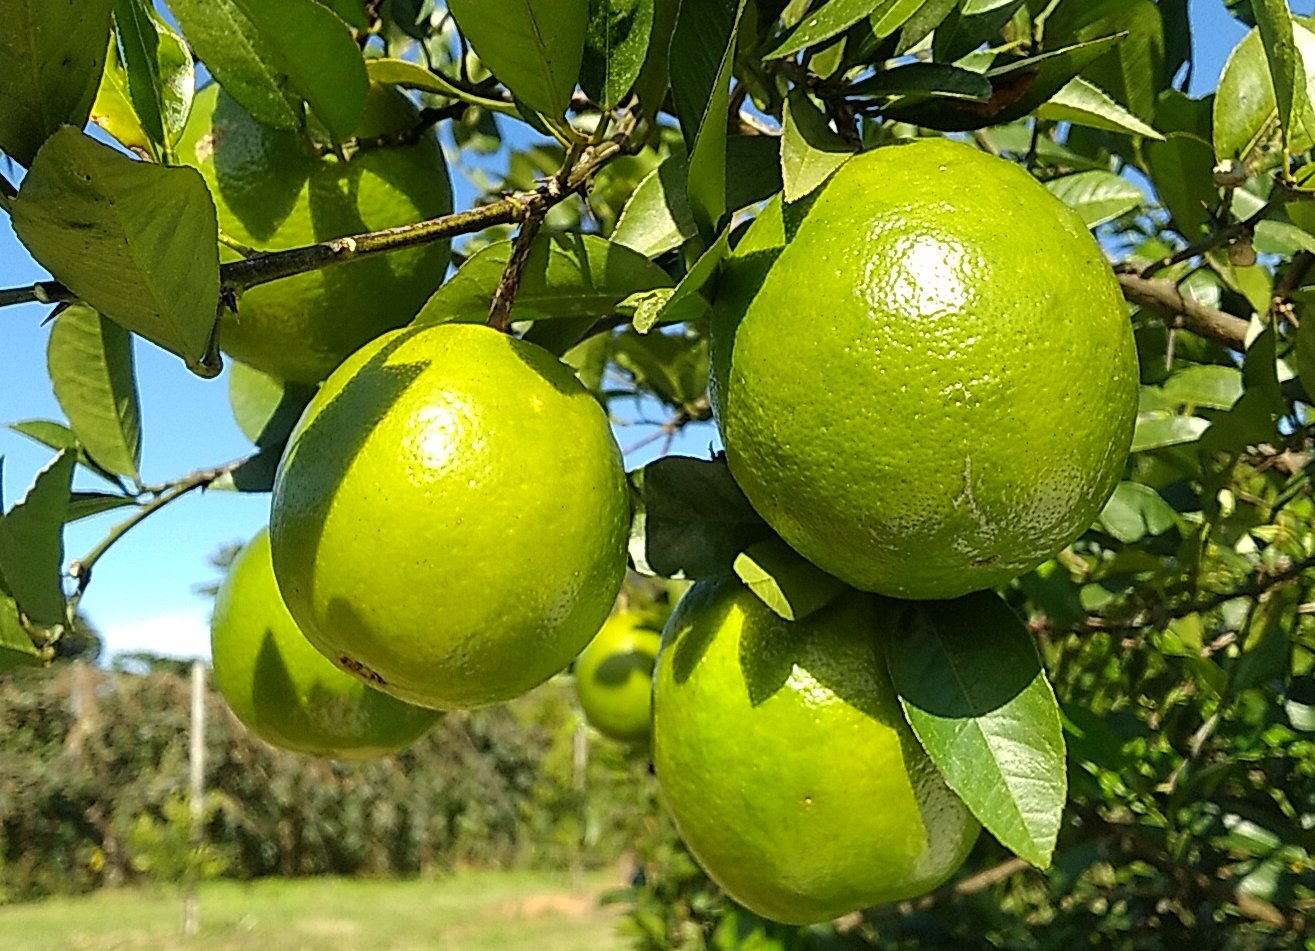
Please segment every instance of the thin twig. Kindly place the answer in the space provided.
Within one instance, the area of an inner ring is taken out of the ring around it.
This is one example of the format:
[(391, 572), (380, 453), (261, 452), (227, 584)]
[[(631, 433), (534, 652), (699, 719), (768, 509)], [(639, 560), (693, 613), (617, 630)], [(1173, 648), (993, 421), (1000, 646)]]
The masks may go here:
[(512, 308), (519, 289), (521, 277), (535, 240), (541, 228), (547, 208), (528, 208), (491, 302), (487, 325), (505, 334), (510, 328)]
[(1149, 278), (1159, 271), (1203, 254), (1217, 247), (1253, 233), (1256, 226), (1274, 210), (1287, 202), (1286, 196), (1282, 195), (1271, 199), (1251, 216), (1221, 228), (1180, 250), (1150, 263), (1140, 271), (1139, 277)]
[(1239, 352), (1244, 350), (1248, 321), (1195, 300), (1183, 294), (1172, 280), (1149, 278), (1120, 272), (1117, 276), (1125, 298), (1136, 305), (1169, 312), (1176, 318), (1175, 326), (1181, 326), (1199, 335), (1216, 341)]

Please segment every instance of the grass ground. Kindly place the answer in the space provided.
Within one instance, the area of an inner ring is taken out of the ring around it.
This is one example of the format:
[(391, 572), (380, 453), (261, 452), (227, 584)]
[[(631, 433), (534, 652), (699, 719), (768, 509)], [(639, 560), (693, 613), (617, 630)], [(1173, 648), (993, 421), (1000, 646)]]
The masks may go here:
[(611, 875), (587, 875), (582, 891), (573, 891), (569, 878), (538, 873), (470, 872), (428, 881), (368, 881), (330, 878), (206, 883), (200, 892), (201, 934), (185, 940), (180, 934), (181, 900), (176, 891), (132, 888), (106, 890), (87, 896), (0, 907), (0, 946), (9, 951), (160, 951), (178, 948), (190, 951), (322, 951), (519, 951), (605, 951), (622, 947), (615, 931), (617, 910), (597, 903), (599, 894), (614, 883)]

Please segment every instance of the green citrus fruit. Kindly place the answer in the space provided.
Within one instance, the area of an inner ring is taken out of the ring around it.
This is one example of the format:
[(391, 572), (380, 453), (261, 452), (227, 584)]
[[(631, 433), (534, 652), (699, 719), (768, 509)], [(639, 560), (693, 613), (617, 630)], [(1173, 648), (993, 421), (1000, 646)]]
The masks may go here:
[(406, 704), (378, 691), (336, 668), (308, 643), (285, 606), (274, 579), (268, 532), (263, 529), (240, 553), (218, 593), (212, 624), (213, 679), (234, 713), (255, 735), (280, 748), (338, 759), (365, 760), (389, 754), (410, 745), (437, 721), (438, 712)]
[(824, 921), (860, 908), (918, 895), (942, 883), (963, 863), (980, 829), (964, 804), (950, 790), (905, 723), (882, 657), (883, 621), (871, 599), (853, 591), (799, 622), (784, 622), (738, 581), (697, 583), (677, 606), (665, 629), (654, 682), (653, 711), (654, 762), (665, 801), (686, 844), (714, 880), (735, 900), (767, 918), (794, 924)]
[(1019, 167), (961, 143), (932, 138), (859, 155), (847, 162), (813, 199), (769, 208), (741, 243), (719, 291), (712, 336), (714, 406), (731, 471), (755, 508), (803, 556), (857, 588), (905, 598), (945, 599), (1002, 583), (1043, 562), (1089, 527), (1117, 483), (1128, 453), (1137, 403), (1137, 358), (1126, 308), (1105, 256), (1080, 219)]
[(275, 481), (271, 531), (276, 577), (289, 608), (311, 642), (342, 667), (403, 700), (434, 708), (467, 707), (509, 700), (542, 682), (573, 660), (606, 618), (624, 577), (629, 517), (628, 489), (620, 455), (604, 411), (565, 365), (537, 346), (481, 326), (449, 324), (388, 332), (352, 355), (321, 387), (291, 436)]
[[(260, 125), (215, 83), (198, 93), (178, 148), (181, 161), (197, 166), (213, 195), (221, 231), (236, 242), (263, 251), (288, 249), (338, 237), (398, 226), (449, 213), (452, 209), (451, 188), (441, 150), (432, 135), (424, 135), (415, 144), (358, 151), (345, 162), (332, 155), (322, 155), (302, 136)], [(319, 382), (350, 353), (381, 332), (407, 324), (444, 278), (450, 252), (442, 242), (319, 269), (255, 287), (240, 295), (237, 317), (225, 311), (220, 330), (220, 347), (235, 358), (276, 377), (301, 382)], [(375, 136), (414, 127), (417, 111), (403, 95), (384, 87), (371, 87), (358, 137)], [(220, 260), (237, 260), (238, 253), (223, 247)]]
[(650, 704), (652, 673), (660, 642), (660, 633), (653, 627), (649, 616), (641, 612), (621, 611), (612, 615), (577, 659), (575, 665), (575, 679), (579, 700), (589, 723), (606, 736), (621, 742), (640, 744), (647, 741), (650, 730)]

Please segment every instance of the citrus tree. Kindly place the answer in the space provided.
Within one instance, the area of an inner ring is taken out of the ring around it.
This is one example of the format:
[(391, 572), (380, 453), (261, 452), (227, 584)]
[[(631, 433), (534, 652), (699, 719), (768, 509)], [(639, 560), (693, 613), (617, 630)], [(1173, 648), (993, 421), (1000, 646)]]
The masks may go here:
[[(1275, 0), (1226, 4), (1251, 30), (1231, 54), (1213, 94), (1191, 96), (1194, 29), (1186, 0), (288, 0), (91, 0), (81, 5), (1, 0), (0, 143), (0, 208), (49, 280), (0, 290), (0, 305), (50, 303), (48, 371), (65, 419), (13, 422), (54, 456), (0, 518), (0, 667), (50, 662), (102, 557), (150, 514), (200, 488), (272, 494), (260, 603), (243, 604), (235, 574), (216, 630), (239, 630), (229, 701), (256, 722), (282, 684), (300, 745), (318, 753), (394, 749), (444, 710), (510, 700), (566, 667), (604, 623), (627, 569), (698, 583), (667, 625), (653, 680), (653, 758), (674, 822), (714, 882), (763, 918), (729, 912), (697, 874), (632, 889), (634, 933), (657, 945), (917, 940), (918, 935), (1066, 947), (1096, 931), (1111, 946), (1301, 942), (1313, 890), (1312, 468), (1306, 384), (1315, 372), (1312, 302), (1315, 26)], [(202, 378), (227, 373), (233, 411), (254, 450), (154, 484), (143, 480), (133, 337), (174, 354)], [(635, 406), (661, 409), (656, 439), (715, 420), (721, 452), (667, 457), (627, 473), (613, 433)], [(336, 736), (315, 714), (346, 699), (390, 718), (387, 737)], [(61, 542), (66, 523), (94, 515), (111, 519), (102, 544), (70, 561)], [(280, 654), (265, 623), (302, 633), (319, 655)], [(454, 211), (451, 167), (482, 193)], [(850, 913), (839, 932), (796, 928)]]

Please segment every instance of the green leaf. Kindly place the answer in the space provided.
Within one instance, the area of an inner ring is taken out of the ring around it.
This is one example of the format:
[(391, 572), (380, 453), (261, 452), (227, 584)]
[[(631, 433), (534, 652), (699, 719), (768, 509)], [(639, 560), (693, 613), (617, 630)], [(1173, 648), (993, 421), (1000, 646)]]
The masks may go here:
[(659, 333), (642, 335), (632, 329), (619, 334), (613, 339), (611, 356), (618, 367), (632, 376), (637, 387), (645, 387), (668, 405), (695, 415), (696, 402), (706, 395), (709, 372), (707, 338), (686, 333)]
[(1217, 189), (1213, 181), (1214, 151), (1210, 143), (1212, 99), (1194, 100), (1170, 89), (1162, 95), (1157, 105), (1155, 125), (1167, 135), (1163, 142), (1147, 142), (1144, 146), (1144, 155), (1156, 191), (1171, 216), (1175, 228), (1188, 239), (1194, 240), (1212, 226), (1206, 205), (1214, 202)]
[(1287, 0), (1253, 0), (1253, 7), (1276, 101), (1277, 118), (1283, 133), (1284, 149), (1290, 148), (1294, 123), (1299, 119), (1299, 106), (1309, 106), (1302, 57), (1297, 51), (1293, 23)]
[(590, 14), (590, 0), (504, 0), (495, 4), (482, 0), (449, 0), (448, 7), (463, 33), (485, 66), (520, 100), (551, 119), (564, 115), (580, 73)]
[(329, 9), (311, 0), (279, 0), (278, 4), (256, 0), (171, 0), (171, 6), (192, 46), (226, 91), (259, 121), (278, 129), (297, 129), (303, 125), (301, 102), (304, 98), (334, 139), (341, 140), (352, 136), (363, 113), (368, 84), (364, 62), (346, 24)]
[(1163, 396), (1172, 404), (1221, 410), (1229, 410), (1243, 394), (1242, 372), (1235, 367), (1219, 365), (1195, 365), (1176, 371), (1162, 385)]
[(45, 140), (66, 124), (81, 127), (87, 121), (105, 63), (113, 0), (85, 0), (81, 2), (53, 2), (49, 0), (0, 0), (0, 104), (0, 148), (22, 165), (29, 165)]
[(1147, 536), (1158, 536), (1176, 525), (1177, 519), (1175, 511), (1153, 488), (1139, 483), (1125, 481), (1118, 484), (1098, 518), (1098, 525), (1111, 536), (1126, 544), (1132, 544)]
[(1138, 414), (1130, 451), (1134, 453), (1197, 441), (1210, 425), (1209, 421), (1194, 416), (1178, 415), (1160, 411)]
[(936, 62), (954, 62), (975, 51), (982, 45), (999, 37), (1003, 28), (1023, 6), (1026, 0), (968, 0), (955, 8), (936, 29), (933, 39), (933, 57)]
[(79, 449), (79, 444), (77, 438), (71, 429), (60, 423), (48, 420), (28, 420), (9, 424), (8, 428), (56, 451)]
[(727, 177), (725, 197), (727, 211), (735, 212), (764, 200), (780, 192), (783, 186), (780, 153), (781, 141), (779, 136), (759, 135), (729, 135), (726, 141), (726, 167), (735, 171)]
[(67, 515), (75, 457), (72, 452), (62, 451), (41, 471), (27, 492), (0, 521), (0, 572), (23, 614), (37, 625), (53, 626), (64, 622), (65, 600), (62, 584), (63, 549), (62, 531)]
[(843, 166), (855, 152), (855, 148), (828, 127), (825, 114), (804, 90), (796, 87), (785, 102), (785, 112), (781, 119), (781, 178), (785, 184), (785, 201), (797, 201), (811, 193)]
[[(194, 63), (190, 51), (179, 35), (155, 13), (153, 6), (145, 0), (115, 0), (115, 24), (121, 50), (127, 96), (142, 127), (155, 147), (156, 154), (172, 161), (172, 147), (182, 132), (189, 114), (195, 87)], [(115, 66), (120, 62), (116, 55)]]
[(639, 77), (649, 49), (654, 17), (654, 0), (589, 0), (589, 25), (586, 37), (580, 79), (580, 84), (585, 93), (604, 110), (613, 109), (630, 92)]
[(1049, 867), (1066, 797), (1065, 751), (1059, 709), (1028, 630), (998, 595), (988, 591), (945, 602), (909, 603), (901, 635), (887, 642), (887, 656), (891, 677), (911, 728), (947, 782), (980, 821), (1006, 847), (1036, 866)]
[(111, 473), (138, 480), (141, 447), (140, 412), (130, 333), (84, 304), (74, 305), (64, 310), (56, 320), (50, 334), (47, 351), (47, 363), (56, 398), (83, 448), (99, 467)]
[(109, 511), (126, 507), (136, 507), (139, 503), (131, 497), (119, 494), (83, 491), (76, 491), (71, 493), (65, 519), (66, 524)]
[(1097, 171), (1086, 171), (1049, 180), (1044, 184), (1050, 192), (1079, 214), (1088, 227), (1092, 228), (1118, 217), (1143, 205), (1147, 199), (1141, 190), (1131, 182), (1111, 172)]
[(746, 0), (707, 0), (682, 5), (671, 50), (671, 70), (673, 97), (689, 153), (687, 195), (694, 218), (705, 238), (710, 239), (726, 210), (727, 168), (727, 115), (729, 107), (729, 91), (740, 20)]
[(151, 154), (152, 140), (146, 132), (130, 98), (128, 75), (117, 46), (112, 39), (108, 51), (100, 85), (90, 113), (90, 120), (107, 132), (125, 147), (146, 155)]
[(217, 222), (212, 198), (199, 172), (192, 168), (162, 167), (133, 160), (69, 127), (52, 136), (38, 154), (13, 206), (14, 230), (36, 259), (87, 303), (116, 322), (179, 355), (195, 368), (202, 364), (216, 319), (219, 291)]
[(1155, 140), (1163, 140), (1164, 136), (1121, 106), (1097, 86), (1079, 76), (1073, 79), (1036, 110), (1037, 117), (1059, 122), (1067, 122), (1103, 130), (1142, 136)]
[(1287, 409), (1277, 374), (1277, 334), (1273, 325), (1269, 325), (1248, 345), (1243, 364), (1243, 395), (1230, 409), (1213, 421), (1201, 440), (1201, 448), (1207, 451), (1237, 451), (1251, 444), (1278, 440), (1277, 423)]
[(274, 447), (263, 447), (254, 455), (245, 460), (241, 464), (212, 483), (210, 487), (213, 490), (249, 493), (267, 493), (272, 491), (277, 470), (282, 454), (282, 445)]
[[(638, 302), (632, 322), (634, 329), (641, 334), (646, 334), (660, 323), (678, 322), (699, 317), (708, 309), (708, 303), (700, 293), (715, 277), (722, 261), (729, 253), (730, 229), (721, 232), (716, 242), (701, 255), (675, 289), (669, 291), (664, 288), (649, 293), (659, 296)], [(618, 310), (625, 311), (619, 305)]]
[(680, 0), (654, 0), (654, 16), (651, 40), (643, 67), (634, 85), (634, 89), (644, 115), (651, 123), (662, 109), (670, 84), (669, 58), (672, 42), (681, 4)]
[(10, 597), (0, 592), (0, 674), (21, 666), (39, 666), (41, 662), (41, 652), (34, 644), (22, 626), (16, 602)]
[(520, 116), (514, 105), (503, 101), (474, 95), (453, 85), (438, 73), (406, 60), (391, 58), (376, 58), (366, 61), (366, 71), (371, 82), (384, 85), (392, 85), (419, 90), (455, 100), (460, 100), (474, 104), (485, 110)]
[(895, 53), (899, 57), (912, 50), (937, 29), (959, 4), (962, 0), (925, 0), (902, 26)]
[(626, 201), (611, 237), (613, 242), (630, 248), (648, 258), (655, 258), (679, 247), (698, 232), (686, 194), (687, 166), (683, 159), (671, 155), (642, 180)]
[[(538, 237), (527, 258), (512, 311), (512, 320), (535, 320), (565, 317), (598, 317), (613, 313), (618, 303), (634, 293), (674, 284), (667, 273), (633, 250), (594, 235), (562, 234)], [(417, 326), (451, 321), (480, 322), (486, 320), (493, 297), (511, 252), (512, 241), (491, 244), (477, 252), (428, 300), (413, 323)]]
[(951, 65), (915, 62), (881, 71), (852, 85), (848, 91), (851, 96), (876, 98), (895, 97), (958, 99), (985, 102), (993, 95), (992, 85), (982, 74)]
[[(1258, 30), (1253, 30), (1232, 51), (1225, 66), (1213, 104), (1213, 143), (1218, 159), (1237, 158), (1248, 162), (1253, 152), (1277, 140), (1281, 129), (1280, 110), (1263, 43)], [(1315, 130), (1315, 115), (1307, 91), (1315, 81), (1315, 33), (1298, 24), (1292, 24), (1295, 51), (1304, 67), (1303, 76), (1296, 79), (1302, 91), (1294, 100), (1295, 119), (1288, 127), (1290, 149), (1298, 152), (1312, 146), (1312, 135), (1307, 129)]]
[[(901, 6), (909, 9), (910, 16), (922, 1), (911, 3), (898, 0), (829, 0), (800, 20), (775, 48), (762, 57), (768, 60), (786, 57), (839, 35), (853, 25), (866, 17), (882, 14), (891, 7)], [(887, 31), (892, 33), (896, 26)]]
[(1165, 26), (1161, 11), (1155, 0), (1086, 0), (1080, 3), (1062, 3), (1046, 21), (1045, 38), (1048, 47), (1085, 42), (1113, 34), (1123, 35), (1124, 39), (1113, 51), (1096, 59), (1083, 71), (1083, 75), (1144, 121), (1150, 121), (1154, 114), (1157, 95), (1169, 86), (1169, 77), (1165, 73)]
[(715, 578), (731, 575), (736, 557), (751, 545), (771, 534), (734, 481), (723, 459), (708, 461), (670, 455), (631, 473), (634, 514), (629, 549), (632, 563), (639, 572), (675, 578)]
[(303, 410), (315, 393), (315, 386), (285, 381), (238, 362), (232, 360), (229, 381), (229, 399), (235, 420), (243, 433), (252, 443), (261, 448), (274, 448), (284, 445)]
[(734, 560), (734, 572), (745, 585), (777, 615), (788, 621), (801, 620), (823, 607), (846, 589), (844, 583), (811, 564), (779, 538), (771, 537), (751, 545)]

